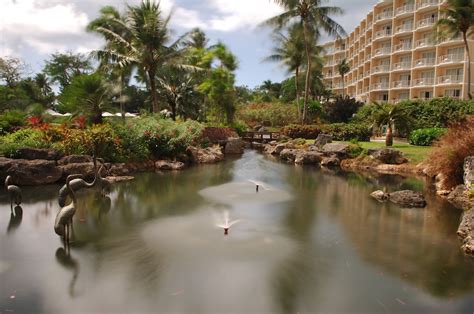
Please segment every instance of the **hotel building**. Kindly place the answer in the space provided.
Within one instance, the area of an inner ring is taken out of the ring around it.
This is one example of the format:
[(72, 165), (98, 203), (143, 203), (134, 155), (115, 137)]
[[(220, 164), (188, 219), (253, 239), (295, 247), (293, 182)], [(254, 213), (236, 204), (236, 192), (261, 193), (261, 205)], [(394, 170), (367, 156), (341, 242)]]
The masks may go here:
[[(442, 15), (442, 9), (448, 4), (443, 0), (384, 0), (377, 3), (374, 7), (347, 38), (325, 44), (325, 49), (323, 75), (325, 84), (336, 94), (345, 94), (365, 102), (375, 101), (396, 103), (408, 99), (427, 99), (446, 96), (467, 99), (467, 59), (462, 38), (458, 37), (453, 39), (437, 40), (434, 25)], [(345, 57), (350, 65), (350, 72), (346, 75), (343, 83), (337, 69), (337, 64)], [(471, 38), (469, 42), (472, 62), (474, 60), (474, 43)]]

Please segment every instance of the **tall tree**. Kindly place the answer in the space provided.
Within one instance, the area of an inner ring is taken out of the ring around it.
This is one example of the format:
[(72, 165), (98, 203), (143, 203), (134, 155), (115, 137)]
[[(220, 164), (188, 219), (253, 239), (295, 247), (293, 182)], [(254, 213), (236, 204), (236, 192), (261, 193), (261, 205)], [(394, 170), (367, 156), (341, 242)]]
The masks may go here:
[(20, 59), (16, 58), (7, 58), (9, 57), (1, 58), (0, 56), (0, 80), (4, 81), (9, 88), (14, 88), (20, 80), (25, 71), (26, 66)]
[(289, 27), (288, 32), (288, 36), (277, 30), (273, 35), (273, 40), (275, 44), (271, 55), (270, 55), (263, 60), (267, 61), (278, 62), (287, 68), (288, 72), (294, 72), (295, 78), (296, 99), (296, 103), (298, 111), (298, 116), (300, 120), (302, 117), (300, 102), (299, 75), (305, 59), (305, 47), (303, 33), (301, 25), (297, 23)]
[(376, 108), (377, 108), (373, 116), (375, 126), (380, 127), (385, 126), (387, 127), (386, 136), (386, 146), (393, 146), (393, 132), (395, 128), (402, 127), (412, 123), (412, 117), (411, 119), (410, 111), (406, 108), (398, 105), (394, 105), (386, 103), (375, 103)]
[(66, 53), (58, 53), (51, 55), (50, 60), (46, 61), (43, 71), (46, 75), (48, 75), (53, 83), (57, 83), (60, 85), (60, 89), (63, 90), (69, 85), (74, 77), (83, 74), (88, 73), (92, 70), (92, 66), (88, 57), (83, 54), (74, 54), (70, 52)]
[(468, 79), (467, 90), (469, 99), (472, 99), (471, 88), (471, 59), (468, 41), (468, 37), (474, 34), (474, 0), (447, 0), (448, 5), (441, 10), (445, 17), (439, 19), (435, 26), (439, 31), (440, 38), (447, 36), (450, 38), (455, 38), (461, 34), (464, 42), (465, 52), (467, 56), (468, 74)]
[(176, 61), (180, 53), (179, 46), (182, 40), (182, 37), (170, 45), (170, 30), (168, 26), (170, 20), (170, 16), (163, 16), (160, 3), (150, 0), (143, 0), (140, 5), (134, 6), (128, 5), (124, 21), (116, 17), (112, 17), (113, 21), (121, 26), (120, 28), (100, 26), (95, 27), (94, 31), (103, 34), (107, 41), (106, 46), (102, 49), (95, 52), (100, 59), (108, 60), (120, 67), (126, 67), (131, 66), (137, 69), (139, 74), (144, 78), (150, 95), (153, 112), (158, 112), (157, 74), (160, 68), (165, 65)]
[(304, 100), (303, 121), (306, 121), (306, 111), (308, 104), (311, 83), (312, 57), (312, 45), (320, 35), (320, 31), (324, 31), (331, 36), (340, 37), (346, 34), (343, 28), (335, 21), (329, 15), (342, 14), (343, 12), (341, 8), (333, 6), (322, 6), (323, 0), (274, 0), (274, 2), (281, 6), (285, 12), (266, 21), (265, 24), (276, 26), (281, 29), (282, 27), (295, 21), (302, 24), (307, 64)]
[(346, 58), (343, 58), (337, 65), (337, 70), (340, 76), (341, 76), (342, 86), (342, 94), (344, 97), (345, 93), (345, 84), (344, 79), (346, 74), (349, 73), (350, 69), (350, 67), (348, 63)]

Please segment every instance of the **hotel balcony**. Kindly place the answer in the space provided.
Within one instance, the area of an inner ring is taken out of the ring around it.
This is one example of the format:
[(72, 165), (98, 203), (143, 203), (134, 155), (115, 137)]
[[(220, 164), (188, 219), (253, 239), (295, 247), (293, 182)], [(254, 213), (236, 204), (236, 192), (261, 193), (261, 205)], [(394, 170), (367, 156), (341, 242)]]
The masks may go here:
[(372, 74), (385, 73), (390, 71), (390, 66), (388, 65), (379, 65), (381, 66), (376, 66), (372, 68), (371, 72)]
[(439, 0), (422, 0), (418, 2), (416, 6), (417, 11), (426, 9), (438, 6), (439, 2)]
[(458, 84), (462, 84), (463, 82), (463, 76), (461, 75), (447, 75), (449, 76), (444, 76), (438, 77), (438, 85), (445, 85)]
[(464, 54), (449, 54), (441, 56), (440, 55), (438, 63), (439, 65), (444, 64), (448, 64), (459, 63), (464, 62), (465, 56), (464, 58)]
[(423, 58), (415, 60), (413, 64), (413, 68), (431, 67), (435, 65), (436, 59), (434, 58)]
[(389, 83), (387, 82), (382, 82), (380, 83), (372, 84), (371, 89), (371, 91), (377, 91), (388, 90), (389, 88)]
[(433, 39), (429, 38), (423, 38), (425, 39), (417, 40), (415, 43), (415, 49), (419, 49), (424, 48), (433, 47), (434, 45), (435, 44)]
[(416, 29), (419, 30), (423, 28), (431, 27), (432, 28), (438, 20), (439, 19), (435, 18), (429, 17), (431, 18), (426, 18), (421, 20), (416, 23)]
[(392, 34), (391, 30), (381, 30), (383, 31), (379, 31), (374, 34), (374, 39), (373, 39), (374, 41), (380, 39), (388, 37), (390, 37)]
[(396, 53), (400, 52), (411, 51), (412, 49), (412, 43), (401, 43), (403, 44), (399, 44), (393, 47), (393, 52)]
[(444, 38), (439, 41), (439, 46), (442, 46), (456, 42), (462, 42), (462, 38), (460, 35), (453, 38)]
[(410, 70), (412, 66), (411, 62), (400, 62), (398, 63), (394, 63), (392, 66), (392, 71), (401, 71)]
[(407, 14), (413, 13), (415, 8), (414, 4), (408, 4), (400, 7), (396, 8), (395, 12), (395, 16), (398, 17)]
[(378, 57), (388, 55), (392, 54), (391, 53), (391, 48), (387, 47), (383, 48), (379, 48), (375, 50), (373, 58), (374, 57)]
[(391, 11), (389, 12), (387, 12), (381, 13), (375, 16), (375, 23), (376, 23), (390, 19), (394, 18), (393, 17), (393, 12)]
[(396, 81), (392, 82), (392, 88), (396, 89), (405, 88), (409, 88), (410, 86), (410, 80), (399, 80), (401, 81)]
[(412, 81), (412, 87), (432, 87), (434, 84), (434, 78), (419, 78), (421, 79), (416, 79)]
[(414, 31), (413, 30), (413, 25), (409, 24), (407, 25), (401, 25), (396, 27), (395, 30), (395, 35), (401, 34)]

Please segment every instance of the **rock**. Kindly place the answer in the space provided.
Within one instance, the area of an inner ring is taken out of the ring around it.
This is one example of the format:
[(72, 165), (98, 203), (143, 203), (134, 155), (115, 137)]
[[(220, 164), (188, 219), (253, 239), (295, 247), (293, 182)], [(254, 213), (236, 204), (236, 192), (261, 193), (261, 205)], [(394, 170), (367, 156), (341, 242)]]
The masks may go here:
[(160, 160), (156, 162), (155, 163), (155, 167), (157, 170), (166, 171), (177, 170), (181, 170), (185, 168), (185, 164), (184, 163), (179, 161), (174, 161)]
[(86, 180), (90, 180), (94, 179), (95, 175), (95, 170), (93, 162), (88, 162), (84, 163), (67, 163), (69, 164), (59, 166), (60, 169), (62, 169), (62, 181), (66, 181), (66, 180), (69, 175), (78, 174), (82, 174)]
[(58, 165), (65, 165), (73, 163), (91, 163), (93, 162), (93, 158), (91, 156), (85, 155), (70, 155), (62, 158), (58, 161)]
[(468, 195), (468, 191), (464, 185), (458, 185), (454, 190), (450, 191), (448, 195), (447, 196), (447, 200), (457, 208), (461, 208), (466, 210), (474, 208), (474, 198), (470, 198)]
[(296, 164), (305, 165), (319, 165), (322, 159), (322, 154), (318, 152), (310, 151), (301, 151), (296, 155), (295, 162)]
[(332, 143), (332, 136), (328, 134), (325, 134), (321, 133), (321, 135), (320, 133), (315, 141), (314, 145), (317, 147), (321, 147), (329, 143)]
[[(41, 185), (55, 183), (62, 177), (62, 170), (58, 167), (56, 165), (54, 161), (44, 160), (25, 160), (21, 159), (8, 161), (5, 157), (0, 162), (0, 167), (2, 175), (3, 176), (11, 175), (13, 184), (20, 185)], [(6, 179), (2, 177), (3, 182)]]
[(334, 156), (330, 156), (332, 157), (324, 157), (321, 162), (321, 165), (328, 168), (339, 167), (341, 162), (340, 159)]
[(124, 163), (114, 163), (116, 164), (112, 164), (108, 171), (110, 176), (127, 176), (132, 172), (126, 167), (128, 166)]
[(226, 142), (224, 152), (226, 154), (242, 154), (244, 151), (244, 145), (243, 141), (239, 138), (230, 138), (227, 140), (227, 144)]
[(379, 190), (370, 194), (370, 196), (371, 196), (377, 200), (377, 201), (382, 202), (386, 202), (388, 199), (389, 198), (387, 194), (384, 192), (380, 190)]
[(62, 156), (62, 155), (59, 151), (53, 150), (44, 149), (26, 148), (21, 148), (17, 150), (18, 155), (18, 159), (33, 160), (37, 159), (48, 160), (59, 160)]
[(109, 176), (105, 178), (112, 184), (116, 183), (130, 181), (136, 179), (132, 176)]
[(464, 165), (464, 183), (467, 189), (470, 189), (474, 183), (474, 156), (470, 156), (470, 157), (465, 158)]
[(280, 154), (280, 158), (285, 161), (294, 162), (296, 158), (296, 157), (300, 151), (301, 150), (293, 149), (283, 149)]
[(266, 149), (266, 146), (262, 143), (256, 142), (252, 142), (251, 144), (251, 148), (261, 151)]
[(348, 144), (336, 143), (329, 143), (324, 145), (322, 149), (323, 153), (327, 156), (331, 156), (335, 155), (339, 157), (346, 157), (348, 153), (349, 149), (349, 145)]
[(408, 190), (402, 190), (404, 191), (399, 191), (391, 193), (388, 194), (388, 199), (392, 202), (396, 204), (400, 205), (404, 207), (417, 207), (421, 208), (426, 206), (426, 202), (423, 195), (420, 193), (414, 191)]
[(457, 234), (463, 244), (462, 247), (463, 250), (466, 254), (474, 256), (474, 209), (464, 212), (461, 223), (457, 232)]
[(400, 164), (407, 163), (408, 161), (403, 155), (400, 151), (392, 149), (386, 148), (382, 149), (370, 149), (367, 153), (375, 159), (380, 161), (385, 164)]
[(224, 160), (224, 155), (221, 150), (222, 149), (218, 146), (214, 146), (212, 147), (204, 148), (188, 147), (188, 152), (190, 152), (192, 156), (192, 161), (195, 163), (215, 163)]

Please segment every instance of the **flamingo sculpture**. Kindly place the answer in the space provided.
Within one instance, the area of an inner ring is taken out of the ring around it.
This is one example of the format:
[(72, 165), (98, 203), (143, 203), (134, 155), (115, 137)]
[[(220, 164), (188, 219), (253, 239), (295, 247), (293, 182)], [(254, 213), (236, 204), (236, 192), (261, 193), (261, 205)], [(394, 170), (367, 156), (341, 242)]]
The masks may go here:
[(68, 244), (70, 240), (70, 234), (72, 226), (72, 220), (74, 215), (76, 211), (76, 205), (77, 201), (76, 197), (75, 192), (70, 185), (71, 181), (78, 178), (82, 178), (82, 175), (69, 175), (66, 181), (66, 186), (71, 196), (72, 200), (71, 204), (63, 207), (61, 209), (58, 213), (55, 220), (54, 230), (59, 236), (63, 236), (66, 244)]
[(18, 186), (11, 184), (10, 183), (10, 182), (12, 178), (9, 174), (9, 176), (7, 176), (5, 182), (5, 186), (9, 194), (10, 198), (11, 209), (13, 213), (13, 201), (18, 206), (20, 205), (22, 201), (21, 190)]
[(229, 229), (234, 225), (241, 221), (239, 220), (230, 221), (229, 217), (229, 213), (227, 211), (225, 212), (224, 213), (224, 223), (220, 224), (216, 224), (218, 225), (216, 226), (224, 229), (224, 235), (228, 235), (229, 233)]

